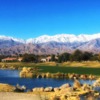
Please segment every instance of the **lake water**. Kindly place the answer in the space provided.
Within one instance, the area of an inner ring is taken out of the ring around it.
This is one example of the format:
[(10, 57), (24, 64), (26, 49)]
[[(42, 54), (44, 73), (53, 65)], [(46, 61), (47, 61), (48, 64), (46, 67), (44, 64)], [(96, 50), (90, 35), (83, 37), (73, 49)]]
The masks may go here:
[[(26, 89), (31, 89), (35, 87), (48, 87), (46, 86), (58, 87), (62, 85), (63, 84), (68, 83), (72, 85), (73, 84), (73, 80), (67, 79), (49, 79), (43, 78), (45, 79), (41, 78), (43, 79), (31, 78), (20, 78), (19, 75), (19, 71), (17, 70), (10, 70), (6, 69), (8, 70), (0, 70), (0, 83), (5, 83), (16, 86), (16, 84), (23, 85), (24, 85), (28, 88)], [(94, 81), (88, 80), (80, 80), (80, 81), (82, 84), (85, 83), (89, 84), (93, 84)]]

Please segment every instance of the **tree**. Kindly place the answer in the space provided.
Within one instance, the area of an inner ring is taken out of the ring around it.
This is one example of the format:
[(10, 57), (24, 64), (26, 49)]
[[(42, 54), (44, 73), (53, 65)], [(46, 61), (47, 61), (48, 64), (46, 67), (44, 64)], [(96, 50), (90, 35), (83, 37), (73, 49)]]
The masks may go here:
[(65, 62), (69, 60), (70, 54), (68, 53), (63, 53), (62, 56), (62, 61)]
[(100, 52), (98, 55), (98, 61), (100, 61)]
[(58, 63), (61, 63), (62, 61), (62, 55), (59, 55), (58, 59)]
[(38, 62), (38, 56), (37, 56), (33, 54), (24, 54), (23, 57), (23, 62)]
[(82, 54), (83, 54), (80, 50), (76, 50), (75, 52), (74, 50), (74, 53), (70, 55), (70, 60), (73, 61), (82, 61)]
[(69, 61), (70, 55), (69, 53), (65, 53), (61, 54), (58, 58), (58, 62), (61, 62), (59, 63)]
[(2, 59), (6, 57), (7, 56), (1, 55), (0, 56), (0, 61), (1, 63)]
[(55, 60), (55, 55), (53, 55), (55, 54), (51, 55), (51, 61), (55, 61), (56, 59)]
[(87, 61), (92, 59), (93, 55), (93, 54), (88, 52), (84, 52), (82, 56), (82, 60)]

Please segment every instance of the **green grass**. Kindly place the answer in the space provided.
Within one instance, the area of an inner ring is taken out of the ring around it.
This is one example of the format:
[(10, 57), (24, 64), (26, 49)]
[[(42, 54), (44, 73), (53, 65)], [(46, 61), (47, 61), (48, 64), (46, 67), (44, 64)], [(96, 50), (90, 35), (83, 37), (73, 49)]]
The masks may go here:
[[(15, 66), (20, 67), (36, 67), (36, 66), (40, 69), (42, 69), (39, 71), (43, 72), (47, 72), (54, 73), (58, 72), (67, 73), (71, 73), (84, 74), (88, 74), (99, 75), (100, 77), (100, 67), (94, 67), (89, 66), (89, 64), (94, 65), (98, 64), (98, 66), (100, 66), (100, 63), (98, 62), (85, 62), (86, 63), (84, 64), (84, 61), (83, 63), (82, 61), (80, 64), (83, 64), (83, 66), (78, 66), (80, 62), (72, 62), (74, 63), (70, 62), (66, 63), (68, 64), (64, 63), (58, 65), (60, 66), (56, 66), (56, 63), (52, 62), (54, 63), (49, 62), (51, 63), (36, 63), (38, 64), (31, 63), (27, 63), (17, 62), (15, 63), (0, 63), (0, 66), (5, 64), (6, 65), (13, 66), (17, 67)], [(71, 66), (70, 65), (70, 64), (75, 64), (73, 65), (76, 67)], [(77, 65), (77, 66), (76, 66), (75, 65)]]
[(0, 66), (5, 65), (17, 67), (27, 67), (34, 66), (37, 65), (33, 63), (29, 63), (19, 62), (11, 62), (13, 63), (9, 62), (6, 62), (2, 63), (1, 61)]
[(54, 66), (56, 67), (46, 66), (39, 66), (40, 69), (42, 69), (41, 72), (47, 72), (54, 73), (58, 72), (67, 73), (72, 73), (83, 74), (87, 74), (100, 75), (100, 68), (92, 68), (78, 67), (60, 67)]

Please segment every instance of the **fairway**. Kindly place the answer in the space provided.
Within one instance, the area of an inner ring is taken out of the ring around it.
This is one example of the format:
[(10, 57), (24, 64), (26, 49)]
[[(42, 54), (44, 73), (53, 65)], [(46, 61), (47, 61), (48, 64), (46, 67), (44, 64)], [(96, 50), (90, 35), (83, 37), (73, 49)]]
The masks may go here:
[(91, 62), (73, 62), (59, 63), (57, 66), (57, 63), (53, 62), (39, 63), (31, 63), (17, 62), (13, 63), (15, 62), (10, 63), (4, 62), (6, 63), (0, 63), (0, 66), (4, 65), (16, 67), (20, 68), (25, 67), (37, 67), (42, 70), (39, 71), (42, 72), (47, 72), (54, 73), (58, 72), (67, 73), (72, 73), (83, 74), (87, 74), (100, 75), (100, 66), (99, 68), (100, 64), (99, 62), (95, 62), (89, 61)]
[(87, 74), (100, 75), (100, 68), (92, 68), (78, 67), (60, 67), (54, 66), (56, 67), (46, 66), (38, 66), (41, 70), (42, 68), (41, 72), (47, 72), (54, 73), (58, 72), (67, 73), (72, 73), (83, 74)]

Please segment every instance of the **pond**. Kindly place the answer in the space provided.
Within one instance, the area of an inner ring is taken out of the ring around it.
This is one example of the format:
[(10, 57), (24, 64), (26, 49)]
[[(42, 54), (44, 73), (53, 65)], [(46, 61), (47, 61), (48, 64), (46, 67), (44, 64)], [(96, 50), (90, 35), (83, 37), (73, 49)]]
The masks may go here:
[[(42, 79), (34, 78), (20, 78), (19, 75), (19, 71), (17, 70), (10, 70), (6, 69), (4, 70), (0, 70), (0, 83), (5, 83), (16, 86), (17, 84), (22, 85), (24, 85), (28, 88), (26, 89), (31, 89), (35, 87), (48, 87), (46, 86), (58, 87), (66, 83), (68, 83), (72, 85), (73, 85), (73, 80), (69, 79), (52, 79), (40, 78)], [(79, 81), (83, 84), (84, 83), (90, 84), (93, 84), (94, 80), (81, 80)]]

